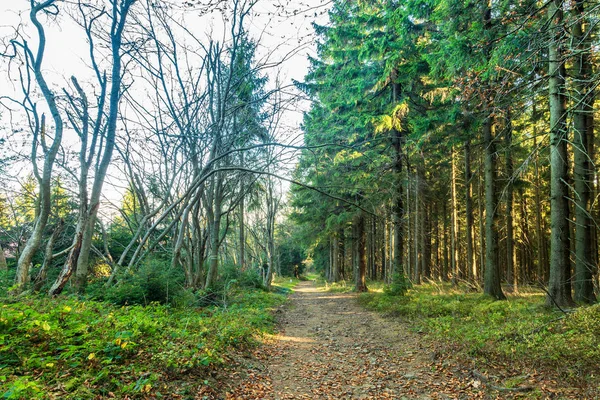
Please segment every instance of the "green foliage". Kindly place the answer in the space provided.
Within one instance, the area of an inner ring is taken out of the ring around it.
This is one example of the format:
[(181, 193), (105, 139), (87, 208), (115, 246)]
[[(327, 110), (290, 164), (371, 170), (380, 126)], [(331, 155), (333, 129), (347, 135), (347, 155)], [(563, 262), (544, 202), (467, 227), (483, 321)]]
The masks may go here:
[[(228, 308), (210, 307), (199, 309), (180, 309), (154, 303), (147, 306), (119, 307), (103, 302), (68, 299), (27, 298), (21, 302), (3, 305), (0, 309), (0, 396), (9, 399), (63, 398), (93, 398), (108, 397), (111, 392), (118, 398), (133, 397), (157, 397), (174, 377), (192, 374), (190, 379), (201, 381), (206, 378), (204, 367), (221, 364), (232, 350), (253, 345), (260, 333), (272, 331), (274, 321), (270, 310), (284, 302), (286, 297), (258, 290), (248, 291), (232, 290)], [(179, 387), (172, 389), (175, 396)]]
[(279, 260), (282, 275), (287, 276), (295, 276), (296, 270), (299, 275), (303, 273), (305, 268), (304, 261), (305, 257), (305, 253), (303, 248), (297, 244), (292, 243), (289, 241), (278, 246)]
[(15, 270), (16, 269), (10, 268), (6, 271), (0, 270), (0, 299), (5, 296), (6, 296), (8, 292), (10, 287), (14, 284), (14, 280)]
[(404, 296), (408, 290), (412, 288), (412, 284), (409, 280), (404, 273), (396, 273), (392, 278), (392, 283), (384, 287), (384, 293), (390, 296)]
[(240, 288), (251, 289), (264, 289), (262, 277), (257, 269), (249, 269), (242, 271), (237, 265), (231, 264), (227, 264), (222, 267), (221, 280), (221, 286), (230, 286), (233, 284)]
[(147, 260), (136, 273), (124, 274), (119, 277), (117, 284), (107, 289), (104, 288), (103, 281), (98, 281), (95, 286), (91, 286), (89, 292), (92, 298), (104, 300), (108, 301), (116, 305), (147, 305), (151, 303), (167, 304), (176, 305), (181, 298), (185, 297), (185, 290), (183, 286), (183, 273), (179, 270), (172, 270), (169, 263), (158, 260)]
[(487, 359), (495, 356), (509, 359), (513, 361), (549, 365), (568, 375), (579, 374), (583, 371), (595, 369), (600, 361), (600, 305), (583, 308), (566, 317), (542, 306), (544, 294), (540, 292), (525, 293), (501, 302), (477, 293), (464, 293), (447, 285), (428, 284), (410, 289), (404, 297), (393, 297), (383, 293), (365, 293), (360, 296), (361, 303), (367, 307), (391, 315), (409, 318), (414, 329), (428, 334), (439, 340), (457, 342), (471, 356)]

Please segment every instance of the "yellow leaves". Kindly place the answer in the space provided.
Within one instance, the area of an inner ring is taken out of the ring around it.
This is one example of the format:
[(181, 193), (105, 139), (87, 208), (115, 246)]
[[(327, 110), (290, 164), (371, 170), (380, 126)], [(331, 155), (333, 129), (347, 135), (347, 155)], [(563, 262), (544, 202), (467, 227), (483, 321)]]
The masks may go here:
[(114, 340), (114, 344), (122, 349), (125, 349), (127, 346), (129, 342), (125, 341), (123, 341), (119, 338), (118, 338)]
[(115, 345), (120, 346), (121, 342), (121, 340), (122, 339), (118, 338), (114, 341)]
[(65, 313), (70, 313), (72, 310), (73, 309), (69, 306), (65, 306), (62, 308), (62, 312)]
[(446, 100), (451, 93), (449, 89), (447, 88), (439, 87), (441, 88), (436, 88), (426, 93), (424, 97), (429, 101), (432, 102), (437, 98), (439, 98), (442, 102), (446, 101)]
[(141, 392), (144, 393), (149, 393), (151, 391), (152, 387), (152, 385), (150, 384), (146, 384), (141, 388)]
[(43, 331), (47, 332), (51, 330), (51, 327), (47, 321), (44, 321), (34, 320), (33, 323), (34, 326), (40, 327)]
[(373, 124), (375, 129), (375, 133), (382, 133), (391, 131), (393, 129), (400, 131), (403, 129), (403, 124), (409, 111), (408, 103), (401, 103), (394, 108), (390, 114), (381, 116), (374, 119)]
[(87, 359), (91, 361), (92, 360), (95, 358), (95, 353), (90, 353), (87, 358)]
[(362, 157), (362, 153), (359, 152), (354, 150), (342, 150), (335, 155), (334, 160), (334, 164), (338, 164), (355, 160), (361, 157)]

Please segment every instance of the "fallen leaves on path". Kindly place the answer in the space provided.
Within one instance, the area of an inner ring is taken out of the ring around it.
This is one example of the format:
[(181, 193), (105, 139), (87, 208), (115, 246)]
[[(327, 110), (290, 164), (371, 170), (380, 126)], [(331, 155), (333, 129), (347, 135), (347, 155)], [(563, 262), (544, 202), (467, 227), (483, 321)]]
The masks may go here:
[(249, 371), (247, 379), (237, 388), (227, 395), (227, 399), (414, 399), (484, 398), (484, 391), (469, 378), (457, 376), (442, 365), (442, 361), (432, 361), (427, 351), (423, 351), (419, 337), (399, 324), (393, 323), (372, 312), (364, 310), (356, 303), (353, 295), (324, 293), (306, 281), (297, 288), (281, 321), (282, 333), (268, 339), (268, 343), (255, 352), (255, 357), (263, 361), (263, 371)]
[[(553, 385), (533, 370), (526, 373), (499, 364), (495, 372), (504, 371), (504, 378), (522, 376), (521, 385), (514, 387), (503, 387), (501, 377), (478, 372), (473, 360), (462, 360), (455, 355), (451, 346), (425, 341), (422, 336), (411, 331), (404, 321), (386, 319), (374, 312), (368, 311), (359, 306), (354, 295), (324, 293), (309, 282), (303, 282), (296, 289), (289, 304), (280, 316), (281, 333), (265, 339), (264, 345), (254, 351), (243, 373), (247, 376), (225, 396), (226, 400), (267, 399), (279, 400), (290, 399), (355, 399), (359, 400), (394, 399), (479, 399), (556, 398), (556, 381)], [(563, 390), (561, 394), (571, 398), (571, 394)]]

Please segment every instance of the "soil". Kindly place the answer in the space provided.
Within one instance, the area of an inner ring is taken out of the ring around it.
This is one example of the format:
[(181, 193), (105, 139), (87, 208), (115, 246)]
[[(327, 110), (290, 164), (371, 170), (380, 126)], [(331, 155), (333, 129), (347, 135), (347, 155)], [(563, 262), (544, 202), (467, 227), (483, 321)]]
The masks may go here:
[(452, 345), (452, 339), (444, 343), (436, 342), (410, 328), (407, 321), (396, 318), (387, 318), (375, 312), (366, 310), (359, 305), (355, 293), (331, 293), (317, 287), (314, 282), (301, 282), (295, 289), (287, 305), (277, 311), (280, 333), (271, 337), (250, 356), (236, 362), (235, 375), (221, 381), (229, 383), (221, 388), (228, 400), (253, 399), (450, 399), (572, 399), (595, 398), (581, 388), (567, 385), (556, 378), (552, 371), (539, 371), (529, 366), (519, 366), (493, 359), (487, 360), (484, 365)]
[(301, 282), (295, 289), (287, 306), (279, 312), (280, 333), (272, 338), (256, 353), (257, 359), (250, 362), (246, 378), (241, 385), (226, 397), (231, 399), (418, 399), (485, 398), (482, 382), (472, 377), (458, 374), (446, 365), (435, 349), (423, 346), (421, 335), (410, 331), (405, 324), (387, 319), (376, 313), (363, 309), (356, 301), (356, 295), (351, 293), (330, 293), (316, 287), (313, 282)]

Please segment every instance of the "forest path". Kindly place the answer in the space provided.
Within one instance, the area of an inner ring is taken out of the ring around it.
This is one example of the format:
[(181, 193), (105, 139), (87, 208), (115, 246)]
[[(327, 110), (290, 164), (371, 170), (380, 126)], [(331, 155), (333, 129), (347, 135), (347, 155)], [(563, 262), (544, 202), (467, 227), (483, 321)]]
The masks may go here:
[(364, 309), (356, 302), (356, 293), (329, 293), (317, 287), (314, 282), (301, 282), (294, 291), (288, 304), (279, 317), (281, 332), (268, 341), (257, 353), (260, 360), (247, 370), (248, 375), (242, 385), (226, 398), (233, 399), (431, 399), (484, 398), (485, 394), (476, 382), (468, 376), (450, 368), (437, 358), (436, 353), (422, 345), (419, 335), (410, 331), (402, 321), (383, 318), (376, 313)]

